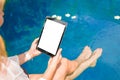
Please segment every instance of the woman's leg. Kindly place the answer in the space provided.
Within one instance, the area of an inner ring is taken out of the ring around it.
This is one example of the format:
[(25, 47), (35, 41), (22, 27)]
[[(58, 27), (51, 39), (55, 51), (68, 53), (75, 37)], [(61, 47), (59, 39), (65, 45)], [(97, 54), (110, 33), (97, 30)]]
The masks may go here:
[(88, 59), (89, 59), (92, 54), (92, 52), (90, 48), (91, 47), (86, 46), (83, 50), (82, 53), (74, 60), (76, 61), (80, 64), (81, 63)]
[[(79, 68), (79, 65), (83, 62), (87, 60), (91, 57), (92, 53), (91, 49), (89, 48), (91, 47), (86, 46), (83, 50), (81, 54), (74, 60), (71, 60), (73, 61), (68, 60), (69, 64), (68, 63), (69, 67), (69, 71), (68, 74), (72, 74), (76, 69), (78, 66)], [(74, 67), (73, 63), (74, 64), (77, 63), (77, 67)]]
[[(78, 76), (80, 74), (87, 68), (92, 65), (96, 65), (94, 64), (92, 64), (96, 61), (98, 61), (96, 60), (100, 57), (102, 50), (99, 49), (95, 50), (95, 51), (91, 57), (91, 53), (92, 53), (89, 47), (85, 47), (83, 51), (79, 57), (75, 60), (71, 61), (65, 58), (62, 58), (60, 65), (59, 65), (55, 74), (53, 80), (72, 80)], [(41, 77), (43, 75), (38, 75), (40, 74), (36, 75), (32, 75), (28, 76), (32, 79), (30, 80), (34, 80)]]
[(71, 74), (76, 70), (79, 65), (80, 64), (84, 61), (88, 59), (91, 55), (92, 52), (91, 51), (89, 47), (87, 45), (82, 52), (80, 56), (79, 54), (79, 57), (75, 60), (71, 61), (65, 58), (64, 57), (61, 61), (61, 63), (57, 69), (57, 70), (54, 76), (53, 80), (65, 80), (65, 77), (70, 74)]
[[(102, 49), (96, 49), (90, 58), (79, 65), (79, 66), (72, 74), (67, 76), (65, 80), (73, 80), (74, 79), (81, 74), (84, 70), (88, 68), (88, 67), (95, 66), (96, 63), (95, 63), (99, 57), (100, 57), (102, 53)], [(94, 63), (94, 64), (93, 65), (93, 63)], [(91, 64), (92, 64), (92, 65), (91, 66)]]
[(29, 79), (32, 80), (38, 80), (44, 75), (42, 74), (29, 74)]

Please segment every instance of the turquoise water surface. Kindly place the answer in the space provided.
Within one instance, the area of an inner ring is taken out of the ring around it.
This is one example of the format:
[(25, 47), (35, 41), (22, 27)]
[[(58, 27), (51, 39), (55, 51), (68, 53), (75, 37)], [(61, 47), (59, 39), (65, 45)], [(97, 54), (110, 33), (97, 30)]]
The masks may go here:
[[(99, 47), (103, 48), (103, 54), (98, 61), (96, 67), (94, 68), (89, 68), (74, 80), (120, 80), (120, 27), (120, 19), (116, 19), (115, 16), (120, 16), (120, 0), (99, 0), (101, 1), (95, 0), (7, 0), (4, 11), (5, 11), (5, 22), (2, 28), (2, 34), (6, 42), (6, 45), (9, 56), (10, 56), (22, 53), (29, 49), (32, 42), (35, 38), (39, 37), (40, 32), (42, 28), (42, 26), (46, 16), (50, 16), (55, 15), (61, 16), (64, 21), (68, 22), (68, 25), (63, 38), (61, 46), (63, 49), (62, 55), (67, 58), (71, 60), (75, 59), (80, 53), (84, 47), (84, 46), (89, 45), (94, 51), (94, 49)], [(45, 54), (43, 54), (31, 60), (22, 66), (28, 73), (43, 73), (46, 69), (49, 56)]]

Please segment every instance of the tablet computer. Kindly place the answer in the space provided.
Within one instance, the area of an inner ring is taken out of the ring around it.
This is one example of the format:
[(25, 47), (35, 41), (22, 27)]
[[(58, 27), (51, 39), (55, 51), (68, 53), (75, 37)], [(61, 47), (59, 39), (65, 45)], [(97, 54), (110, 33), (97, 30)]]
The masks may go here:
[(65, 29), (67, 25), (67, 23), (63, 21), (55, 19), (56, 18), (46, 17), (44, 25), (41, 33), (39, 39), (37, 46), (37, 49), (52, 56), (55, 56), (56, 55), (60, 45), (63, 35), (65, 31)]

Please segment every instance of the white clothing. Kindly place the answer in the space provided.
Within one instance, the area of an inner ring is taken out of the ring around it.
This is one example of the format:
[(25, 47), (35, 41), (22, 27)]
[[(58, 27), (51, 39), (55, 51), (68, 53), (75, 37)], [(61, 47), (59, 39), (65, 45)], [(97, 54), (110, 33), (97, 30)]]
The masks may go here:
[(18, 56), (12, 56), (14, 57), (9, 57), (7, 61), (7, 65), (6, 66), (3, 62), (2, 65), (2, 67), (4, 71), (1, 71), (0, 74), (0, 80), (29, 80), (28, 76), (25, 74), (23, 70), (20, 66)]

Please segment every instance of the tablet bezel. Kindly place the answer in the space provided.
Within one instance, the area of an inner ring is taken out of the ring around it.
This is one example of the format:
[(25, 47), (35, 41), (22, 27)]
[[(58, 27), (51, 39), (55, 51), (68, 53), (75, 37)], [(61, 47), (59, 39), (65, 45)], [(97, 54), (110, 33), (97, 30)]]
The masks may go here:
[[(63, 35), (64, 35), (67, 24), (66, 22), (59, 20), (55, 19), (57, 18), (52, 18), (48, 16), (47, 16), (44, 23), (42, 30), (40, 34), (38, 42), (37, 47), (38, 50), (51, 56), (55, 56), (57, 53), (59, 48), (62, 41)], [(65, 25), (65, 27), (63, 31), (62, 35), (60, 39), (59, 46), (58, 44), (57, 50), (55, 55), (46, 50), (39, 47), (38, 47), (42, 34), (43, 33), (45, 24), (47, 19), (57, 22), (61, 24)]]

